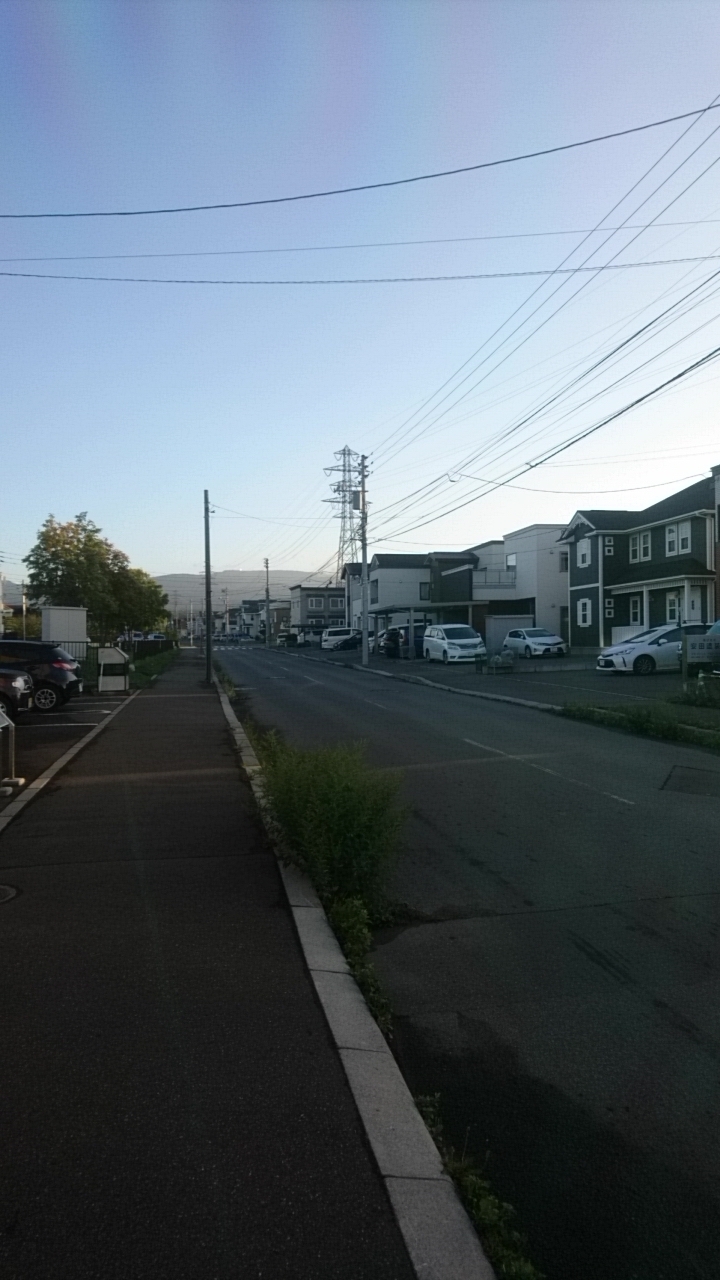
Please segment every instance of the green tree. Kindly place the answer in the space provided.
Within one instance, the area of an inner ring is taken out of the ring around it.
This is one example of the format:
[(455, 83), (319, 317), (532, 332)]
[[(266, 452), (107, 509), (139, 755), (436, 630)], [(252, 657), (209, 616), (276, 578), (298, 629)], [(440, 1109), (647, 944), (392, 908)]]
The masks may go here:
[(73, 520), (62, 524), (50, 514), (39, 531), (37, 541), (25, 560), (28, 570), (29, 594), (33, 600), (58, 605), (86, 607), (88, 611), (89, 631), (97, 638), (104, 639), (123, 627), (149, 629), (164, 620), (167, 599), (159, 585), (145, 571), (130, 568), (128, 557), (101, 535), (101, 530), (83, 511)]

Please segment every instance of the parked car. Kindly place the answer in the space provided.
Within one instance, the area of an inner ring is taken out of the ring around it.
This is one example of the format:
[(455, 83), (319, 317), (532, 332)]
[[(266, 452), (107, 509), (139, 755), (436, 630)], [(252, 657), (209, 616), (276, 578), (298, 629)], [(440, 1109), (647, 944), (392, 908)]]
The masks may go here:
[(503, 642), (502, 649), (529, 658), (537, 656), (548, 656), (552, 655), (563, 656), (569, 652), (569, 645), (559, 636), (542, 627), (511, 629)]
[(333, 650), (340, 647), (341, 643), (345, 640), (353, 636), (354, 632), (352, 628), (344, 626), (338, 626), (323, 630), (321, 638), (321, 649), (328, 650)]
[(33, 703), (35, 710), (42, 712), (52, 712), (64, 705), (70, 697), (80, 694), (83, 688), (80, 663), (60, 646), (46, 642), (5, 639), (0, 641), (0, 667), (30, 674), (34, 686)]
[(353, 631), (350, 635), (341, 640), (336, 646), (336, 650), (356, 650), (362, 647), (362, 631)]
[(647, 675), (659, 671), (677, 671), (681, 669), (682, 655), (682, 632), (689, 634), (704, 634), (708, 629), (707, 624), (695, 623), (682, 627), (672, 623), (640, 632), (630, 639), (604, 649), (598, 658), (596, 670)]
[(33, 683), (31, 678), (27, 673), (11, 668), (1, 667), (0, 672), (0, 709), (13, 721), (19, 711), (29, 710), (32, 706)]
[(438, 626), (431, 626), (426, 629), (423, 640), (423, 654), (427, 662), (438, 660), (446, 664), (461, 661), (474, 661), (476, 657), (486, 657), (486, 651), (482, 636), (469, 625), (457, 624), (445, 624)]
[[(167, 638), (165, 633), (157, 632), (148, 632), (146, 639), (150, 641), (163, 641)], [(228, 636), (227, 639), (233, 638), (232, 636)]]
[(369, 653), (373, 654), (382, 652), (386, 631), (384, 630), (379, 632), (370, 634), (369, 639)]
[[(391, 627), (383, 633), (382, 640), (378, 650), (387, 656), (395, 658), (399, 657), (402, 649), (407, 649), (409, 641), (409, 624)], [(414, 635), (415, 653), (417, 657), (421, 657), (423, 653), (423, 644), (426, 627), (425, 622), (414, 623)]]

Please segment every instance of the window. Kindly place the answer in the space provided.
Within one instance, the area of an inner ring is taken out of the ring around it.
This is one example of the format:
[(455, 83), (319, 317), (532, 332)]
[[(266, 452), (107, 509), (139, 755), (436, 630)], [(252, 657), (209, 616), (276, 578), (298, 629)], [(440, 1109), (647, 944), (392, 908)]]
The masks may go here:
[(680, 613), (679, 612), (680, 606), (678, 593), (668, 593), (666, 597), (666, 621), (669, 623), (675, 623), (679, 622)]
[(419, 598), (422, 600), (430, 600), (430, 582), (419, 582)]
[(379, 581), (376, 579), (370, 581), (370, 604), (377, 604), (379, 597)]
[(517, 564), (517, 553), (508, 553), (505, 557), (505, 563), (506, 569), (516, 568)]
[(677, 554), (677, 525), (666, 525), (666, 556), (673, 556)]
[(582, 568), (587, 567), (591, 561), (591, 542), (589, 538), (583, 538), (577, 542), (577, 567)]
[(639, 535), (635, 534), (630, 536), (629, 545), (629, 558), (631, 563), (639, 561)]
[(577, 623), (579, 627), (590, 627), (592, 620), (592, 601), (588, 598), (584, 598), (577, 601)]
[(689, 554), (691, 549), (691, 521), (683, 521), (678, 526), (678, 532), (679, 554)]
[(345, 602), (343, 597), (334, 597), (329, 599), (329, 608), (332, 610), (344, 610), (345, 606)]
[(614, 536), (604, 536), (604, 552), (605, 556), (614, 556)]
[(651, 560), (651, 534), (649, 530), (640, 534), (640, 560)]
[(308, 600), (308, 609), (313, 610), (322, 610), (324, 602), (322, 597), (310, 597)]
[(614, 618), (614, 601), (613, 597), (606, 597), (604, 602), (605, 608), (604, 610), (605, 614), (605, 618), (610, 619)]
[(630, 621), (631, 625), (642, 625), (642, 598), (639, 596), (631, 596), (629, 604)]
[(559, 572), (563, 573), (567, 573), (569, 569), (569, 552), (566, 550), (561, 550), (560, 553)]

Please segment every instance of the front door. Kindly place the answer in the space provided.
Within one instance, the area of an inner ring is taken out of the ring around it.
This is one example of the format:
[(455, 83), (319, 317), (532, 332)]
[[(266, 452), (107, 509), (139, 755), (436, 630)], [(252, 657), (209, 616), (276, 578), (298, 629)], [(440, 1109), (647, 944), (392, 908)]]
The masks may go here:
[(689, 591), (689, 604), (688, 617), (683, 621), (688, 622), (702, 622), (702, 589), (699, 587), (691, 587)]

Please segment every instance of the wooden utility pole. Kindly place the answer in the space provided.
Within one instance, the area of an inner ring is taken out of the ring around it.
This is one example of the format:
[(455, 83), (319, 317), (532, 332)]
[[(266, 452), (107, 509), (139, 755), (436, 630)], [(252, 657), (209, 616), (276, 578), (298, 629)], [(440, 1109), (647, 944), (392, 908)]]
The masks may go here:
[(210, 508), (208, 491), (204, 490), (204, 522), (205, 544), (205, 586), (206, 642), (205, 646), (206, 652), (206, 681), (208, 685), (212, 684), (212, 630), (213, 624), (212, 605), (211, 570), (210, 541)]
[(269, 560), (265, 557), (264, 563), (266, 583), (265, 584), (265, 643), (268, 647), (270, 643), (270, 603), (269, 580)]
[(362, 666), (369, 666), (369, 597), (367, 549), (367, 507), (366, 492), (367, 464), (366, 455), (362, 455), (360, 461), (360, 524), (361, 546), (361, 602), (362, 616), (361, 620), (362, 636)]

